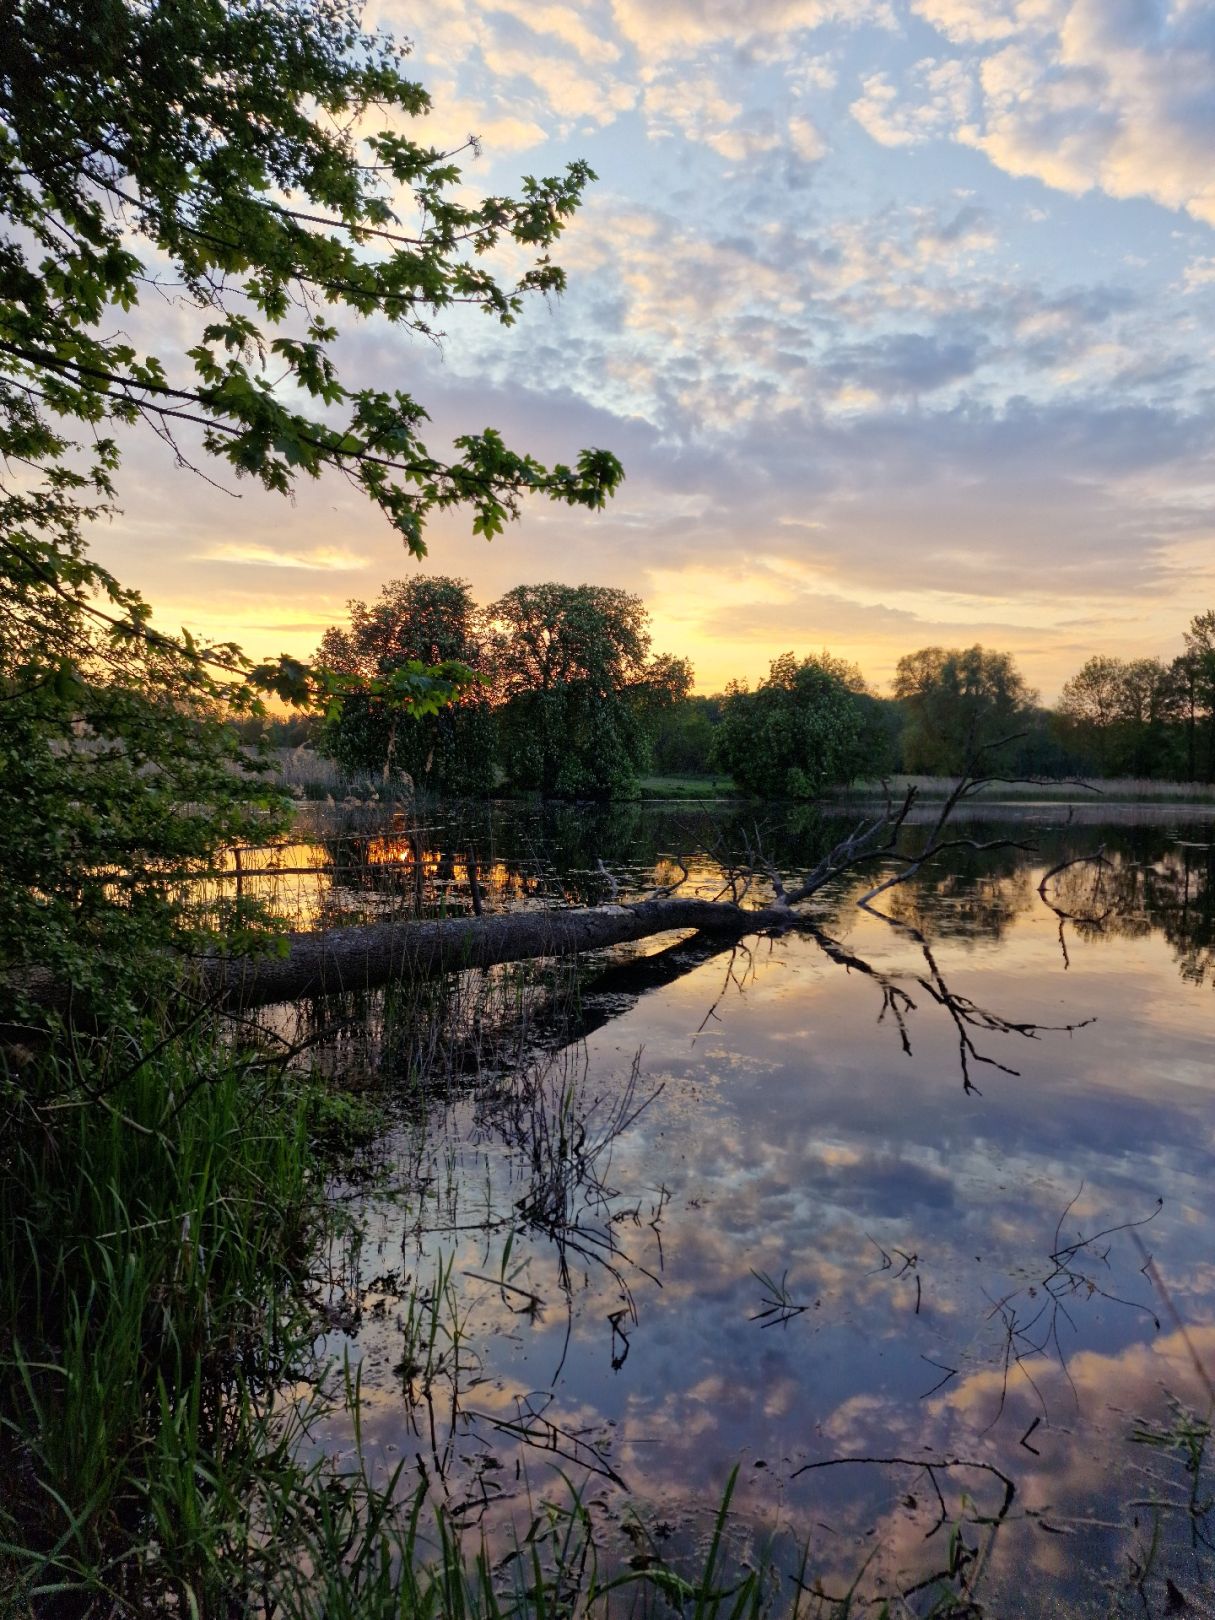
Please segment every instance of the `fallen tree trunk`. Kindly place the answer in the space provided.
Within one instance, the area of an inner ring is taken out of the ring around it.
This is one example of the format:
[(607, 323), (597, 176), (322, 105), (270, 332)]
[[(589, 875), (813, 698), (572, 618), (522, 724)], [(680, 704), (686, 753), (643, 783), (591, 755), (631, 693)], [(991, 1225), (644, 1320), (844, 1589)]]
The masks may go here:
[(411, 979), (539, 957), (582, 954), (673, 930), (691, 930), (727, 938), (776, 929), (789, 929), (805, 922), (786, 904), (751, 910), (731, 902), (667, 896), (629, 904), (565, 910), (516, 912), (488, 916), (368, 924), (316, 934), (289, 934), (285, 955), (203, 959), (199, 968), (206, 993), (229, 1007), (245, 1007), (373, 988), (402, 978)]
[[(862, 821), (790, 889), (759, 848), (749, 852), (746, 866), (722, 869), (735, 898), (712, 900), (681, 896), (668, 887), (641, 901), (588, 908), (521, 911), (482, 916), (477, 883), (471, 883), (477, 915), (450, 919), (372, 923), (320, 933), (288, 933), (280, 953), (239, 957), (212, 955), (194, 959), (195, 985), (211, 1003), (233, 1009), (371, 989), (401, 979), (411, 980), (527, 959), (584, 954), (667, 932), (695, 933), (729, 942), (754, 934), (806, 929), (817, 937), (831, 959), (874, 976), (897, 1006), (903, 991), (828, 935), (800, 907), (848, 873), (883, 862), (893, 869), (855, 902), (866, 910), (879, 894), (915, 875), (928, 862), (956, 847), (980, 851), (1019, 845), (1010, 840), (981, 841), (943, 836), (950, 814), (988, 779), (966, 775), (943, 804), (925, 841), (912, 849), (902, 847), (902, 834), (917, 793), (910, 787), (897, 811), (890, 802), (874, 821)], [(48, 1009), (70, 1012), (71, 988), (46, 976), (35, 975), (24, 987), (29, 998)], [(975, 1020), (941, 987), (935, 965), (930, 978), (916, 980), (964, 1024)], [(740, 904), (756, 875), (767, 879), (774, 899), (752, 910)], [(614, 898), (619, 886), (600, 863)]]
[[(195, 984), (210, 1004), (235, 1009), (372, 989), (399, 979), (412, 980), (521, 960), (584, 954), (668, 932), (700, 935), (701, 951), (714, 939), (727, 946), (751, 935), (806, 931), (837, 966), (870, 979), (881, 995), (879, 1017), (891, 1016), (905, 1052), (911, 1053), (908, 1017), (915, 1009), (914, 989), (944, 1010), (955, 1026), (964, 1090), (975, 1092), (969, 1065), (980, 1062), (1014, 1075), (1016, 1071), (977, 1050), (973, 1030), (1034, 1038), (1049, 1028), (1068, 1032), (1083, 1025), (1048, 1026), (1010, 1020), (950, 990), (926, 937), (914, 925), (876, 909), (872, 901), (946, 851), (961, 847), (976, 851), (1025, 846), (1010, 840), (980, 841), (942, 836), (950, 813), (982, 780), (966, 777), (946, 802), (924, 844), (914, 849), (901, 848), (900, 835), (916, 795), (909, 789), (900, 810), (860, 824), (791, 889), (758, 850), (743, 868), (723, 869), (735, 898), (711, 900), (680, 896), (668, 887), (641, 901), (576, 909), (534, 910), (448, 919), (374, 923), (326, 932), (287, 934), (281, 954), (243, 957), (205, 956), (194, 960)], [(921, 953), (923, 968), (890, 970), (867, 961), (800, 907), (846, 874), (882, 861), (889, 872), (855, 900), (856, 906), (904, 936)], [(25, 988), (47, 1009), (70, 1010), (71, 990), (48, 979)], [(750, 910), (742, 904), (754, 876), (766, 877), (774, 900)], [(614, 897), (619, 886), (600, 863)]]
[[(813, 926), (797, 908), (847, 872), (885, 860), (895, 869), (859, 900), (863, 904), (914, 874), (927, 862), (956, 846), (979, 850), (1005, 845), (944, 837), (947, 822), (957, 805), (978, 790), (984, 780), (967, 774), (941, 807), (925, 843), (912, 851), (901, 847), (902, 832), (917, 796), (911, 787), (897, 811), (890, 802), (874, 821), (862, 821), (791, 889), (758, 851), (748, 863), (745, 890), (752, 876), (762, 872), (770, 881), (775, 901), (751, 910), (733, 900), (685, 898), (666, 890), (639, 902), (565, 910), (519, 912), (441, 920), (370, 924), (319, 934), (289, 934), (285, 954), (276, 957), (208, 958), (201, 967), (207, 994), (229, 1007), (258, 1005), (375, 987), (403, 977), (411, 979), (525, 959), (585, 953), (673, 930), (693, 931), (729, 939), (761, 932)], [(614, 897), (619, 885), (603, 867)]]

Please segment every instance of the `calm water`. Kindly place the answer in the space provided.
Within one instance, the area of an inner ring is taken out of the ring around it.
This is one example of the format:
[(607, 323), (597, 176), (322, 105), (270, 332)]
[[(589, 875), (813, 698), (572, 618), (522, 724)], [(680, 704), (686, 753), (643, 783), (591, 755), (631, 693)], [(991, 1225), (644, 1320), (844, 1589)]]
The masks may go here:
[[(362, 1364), (364, 1446), (376, 1463), (428, 1488), (501, 1553), (571, 1481), (583, 1490), (609, 1557), (674, 1562), (701, 1547), (732, 1467), (740, 1465), (730, 1522), (731, 1557), (744, 1562), (766, 1544), (787, 1586), (809, 1544), (808, 1574), (829, 1592), (910, 1593), (904, 1612), (925, 1613), (937, 1587), (916, 1585), (948, 1569), (998, 1615), (1210, 1612), (1205, 1431), (1215, 1353), (1215, 1108), (1213, 1104), (1215, 893), (1211, 821), (1062, 825), (1065, 812), (1049, 807), (959, 829), (1037, 846), (966, 855), (885, 897), (890, 921), (857, 911), (853, 884), (818, 908), (829, 938), (752, 939), (735, 951), (669, 935), (549, 978), (535, 969), (437, 986), (409, 1010), (373, 1004), (359, 1033), (329, 1048), (333, 1065), (376, 1064), (402, 1101), (379, 1181), (339, 1189), (354, 1230), (327, 1258), (325, 1352)], [(664, 857), (683, 857), (701, 891), (721, 886), (721, 861), (750, 843), (788, 871), (808, 863), (827, 832), (810, 817), (757, 827), (754, 817), (630, 810), (615, 816), (520, 813), (437, 818), (416, 837), (397, 828), (373, 858), (399, 858), (403, 871), (371, 881), (301, 880), (299, 914), (323, 920), (416, 897), (409, 861), (421, 850), (430, 902), (464, 905), (470, 851), (494, 903), (537, 904), (602, 897), (598, 860), (639, 890)], [(1104, 848), (1106, 863), (1070, 866), (1038, 894), (1049, 867)], [(316, 1438), (339, 1453), (350, 1439), (337, 1421)], [(444, 1078), (419, 1095), (419, 1056)]]

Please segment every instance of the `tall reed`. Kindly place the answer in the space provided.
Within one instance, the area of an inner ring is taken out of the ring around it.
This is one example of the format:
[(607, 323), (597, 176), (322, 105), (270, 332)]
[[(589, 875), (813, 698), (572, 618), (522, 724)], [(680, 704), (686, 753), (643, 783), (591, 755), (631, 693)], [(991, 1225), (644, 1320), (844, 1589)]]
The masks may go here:
[(0, 1167), (0, 1537), (14, 1576), (32, 1598), (57, 1596), (57, 1609), (68, 1614), (67, 1595), (136, 1603), (155, 1591), (187, 1593), (206, 1563), (200, 1481), (218, 1481), (258, 1391), (269, 1388), (307, 1332), (298, 1280), (315, 1217), (302, 1090), (208, 1030), (194, 1029), (167, 1040), (152, 1026), (89, 1043), (70, 1038), (0, 1081), (0, 1118), (7, 1117)]

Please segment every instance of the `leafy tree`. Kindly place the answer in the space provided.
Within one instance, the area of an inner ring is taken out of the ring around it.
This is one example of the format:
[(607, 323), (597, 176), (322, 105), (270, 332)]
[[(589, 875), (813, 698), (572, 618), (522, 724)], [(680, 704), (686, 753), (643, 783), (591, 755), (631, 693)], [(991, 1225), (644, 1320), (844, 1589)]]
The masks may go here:
[(657, 774), (687, 776), (713, 775), (716, 767), (715, 736), (724, 701), (723, 695), (708, 696), (692, 695), (656, 716), (651, 753), (651, 766)]
[[(580, 162), (554, 178), (525, 178), (520, 195), (469, 201), (457, 162), (409, 132), (429, 107), (425, 91), (403, 73), (404, 47), (362, 28), (358, 6), (343, 0), (14, 0), (0, 9), (0, 648), (0, 759), (16, 808), (0, 835), (0, 982), (10, 987), (34, 962), (106, 983), (107, 961), (125, 984), (141, 982), (134, 935), (158, 944), (193, 926), (165, 881), (169, 866), (204, 862), (248, 824), (248, 797), (220, 711), (255, 705), (265, 689), (293, 702), (339, 699), (354, 679), (285, 658), (256, 668), (232, 645), (206, 646), (152, 629), (150, 608), (88, 558), (87, 525), (113, 510), (119, 454), (114, 428), (149, 428), (182, 464), (195, 459), (282, 493), (329, 470), (347, 477), (421, 555), (428, 513), (468, 505), (476, 532), (495, 535), (529, 492), (595, 509), (623, 476), (610, 453), (586, 449), (571, 466), (544, 467), (488, 429), (458, 437), (453, 460), (432, 455), (421, 438), (426, 410), (409, 392), (345, 383), (335, 363), (336, 311), (432, 339), (445, 309), (473, 305), (509, 326), (529, 293), (559, 293), (565, 278), (548, 255), (592, 175)], [(374, 680), (373, 696), (432, 711), (470, 684), (466, 668), (406, 662)], [(144, 352), (130, 314), (150, 290), (174, 298), (161, 354)], [(534, 260), (516, 281), (499, 281), (491, 268), (495, 247)], [(175, 818), (171, 803), (200, 807)]]
[(279, 714), (250, 714), (232, 718), (230, 725), (246, 747), (282, 749), (315, 748), (319, 741), (323, 725), (323, 717), (313, 711), (293, 710)]
[(1057, 708), (1058, 722), (1065, 740), (1087, 765), (1106, 775), (1156, 776), (1167, 773), (1176, 765), (1171, 727), (1179, 705), (1175, 677), (1156, 659), (1125, 660), (1101, 655), (1089, 659), (1064, 685)]
[(745, 790), (771, 797), (816, 798), (832, 787), (854, 780), (873, 761), (865, 746), (867, 716), (863, 708), (864, 682), (856, 668), (825, 653), (798, 661), (792, 652), (773, 660), (766, 678), (753, 693), (741, 682), (729, 686), (716, 738), (717, 756), (723, 766)]
[[(474, 685), (453, 702), (430, 716), (411, 715), (378, 696), (356, 692), (346, 697), (323, 733), (322, 748), (348, 770), (405, 771), (418, 786), (446, 793), (486, 793), (494, 784), (495, 728), (485, 686)], [(487, 637), (483, 620), (465, 580), (419, 576), (387, 583), (373, 604), (352, 600), (350, 628), (332, 627), (326, 632), (316, 661), (323, 667), (371, 680), (411, 663), (426, 667), (453, 661), (472, 668), (486, 679)]]
[[(861, 746), (864, 762), (860, 775), (869, 780), (880, 780), (898, 768), (905, 717), (897, 700), (876, 694), (863, 685), (857, 686), (854, 680), (846, 680), (853, 693), (861, 714), (862, 726)], [(860, 679), (858, 670), (855, 674), (856, 681)]]
[(1109, 656), (1098, 655), (1089, 659), (1077, 674), (1064, 683), (1057, 708), (1062, 731), (1098, 768), (1106, 768), (1113, 749), (1114, 728), (1120, 716), (1120, 684), (1124, 661)]
[[(530, 489), (576, 504), (599, 507), (621, 477), (615, 458), (596, 450), (552, 471), (511, 451), (492, 430), (459, 438), (460, 458), (448, 464), (430, 455), (418, 436), (426, 411), (407, 393), (346, 386), (335, 368), (331, 305), (433, 337), (435, 315), (456, 304), (473, 304), (510, 325), (528, 292), (560, 292), (565, 276), (546, 256), (592, 176), (585, 164), (573, 163), (562, 177), (525, 180), (522, 197), (464, 201), (454, 156), (418, 142), (397, 126), (428, 111), (426, 92), (401, 72), (407, 47), (362, 29), (359, 7), (344, 0), (216, 0), (149, 6), (134, 0), (14, 0), (0, 21), (0, 193), (9, 230), (1, 246), (0, 363), (6, 399), (37, 400), (90, 424), (144, 421), (168, 435), (184, 420), (203, 427), (205, 450), (276, 491), (330, 466), (348, 475), (383, 511), (417, 555), (427, 512), (469, 503), (477, 532), (494, 535)], [(163, 279), (166, 260), (185, 286), (179, 312), (195, 326), (169, 361), (139, 352), (113, 317)], [(483, 259), (503, 239), (540, 258), (513, 286), (498, 283)]]
[(498, 703), (502, 759), (509, 778), (515, 786), (538, 789), (546, 797), (605, 799), (631, 790), (648, 762), (652, 717), (686, 696), (692, 677), (688, 662), (665, 656), (651, 659), (648, 615), (640, 597), (614, 588), (549, 584), (516, 587), (487, 610), (494, 627), (495, 696)]
[(1029, 707), (1017, 721), (1022, 735), (999, 754), (1000, 768), (1011, 774), (1055, 778), (1071, 776), (1088, 768), (1085, 760), (1072, 745), (1061, 729), (1056, 712), (1037, 703)]
[(925, 648), (899, 659), (893, 691), (903, 705), (906, 718), (902, 749), (905, 770), (953, 775), (965, 769), (977, 750), (1013, 735), (1024, 727), (1037, 695), (1027, 686), (1011, 655), (975, 645), (967, 649)]
[(1215, 610), (1208, 610), (1195, 616), (1184, 635), (1185, 651), (1173, 667), (1179, 691), (1179, 703), (1185, 715), (1188, 773), (1191, 781), (1201, 773), (1204, 780), (1215, 781)]
[[(80, 1015), (119, 1020), (172, 973), (170, 951), (222, 937), (229, 949), (251, 944), (264, 918), (257, 911), (201, 902), (196, 890), (169, 880), (212, 860), (221, 845), (263, 837), (285, 824), (283, 797), (266, 788), (225, 717), (224, 688), (152, 636), (116, 632), (96, 619), (91, 593), (109, 577), (84, 561), (70, 587), (63, 566), (55, 593), (36, 575), (14, 574), (0, 601), (0, 771), (6, 801), (0, 836), (0, 1022), (26, 1024), (45, 1017), (28, 998), (43, 977), (70, 989)], [(17, 544), (39, 545), (44, 528), (17, 531)], [(126, 606), (133, 600), (110, 580), (111, 601)], [(32, 517), (45, 519), (45, 501), (34, 499)], [(10, 522), (16, 502), (5, 502)]]

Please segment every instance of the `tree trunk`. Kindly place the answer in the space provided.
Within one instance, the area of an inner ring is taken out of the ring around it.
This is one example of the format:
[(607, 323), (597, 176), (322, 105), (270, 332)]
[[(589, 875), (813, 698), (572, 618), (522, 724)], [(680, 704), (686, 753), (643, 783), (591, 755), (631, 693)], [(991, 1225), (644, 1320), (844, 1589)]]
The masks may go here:
[(668, 896), (632, 904), (440, 920), (369, 924), (321, 933), (288, 935), (286, 955), (203, 959), (201, 970), (204, 989), (230, 1006), (251, 1006), (376, 987), (400, 978), (410, 979), (538, 957), (583, 953), (673, 930), (692, 930), (731, 939), (767, 929), (795, 927), (799, 919), (788, 907), (775, 906), (753, 911), (730, 903)]

